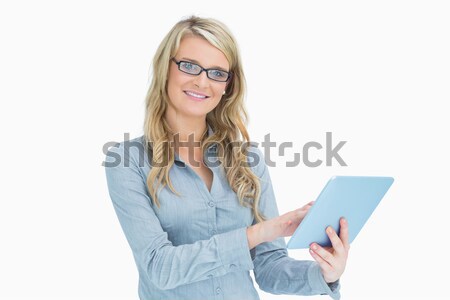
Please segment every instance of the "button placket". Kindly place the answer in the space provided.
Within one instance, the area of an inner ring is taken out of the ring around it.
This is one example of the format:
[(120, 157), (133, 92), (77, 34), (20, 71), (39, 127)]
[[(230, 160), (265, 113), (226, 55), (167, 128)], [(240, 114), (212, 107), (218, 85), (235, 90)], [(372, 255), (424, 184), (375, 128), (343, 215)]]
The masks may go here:
[(199, 182), (198, 183), (196, 179), (196, 184), (198, 189), (204, 196), (207, 202), (205, 203), (208, 205), (208, 209), (207, 213), (209, 221), (209, 230), (210, 236), (214, 236), (218, 233), (217, 229), (216, 208), (217, 204), (214, 200), (215, 186), (220, 178), (220, 175), (216, 173), (217, 169), (205, 161), (205, 164), (209, 167), (213, 174), (213, 179), (211, 189), (211, 191), (208, 191), (205, 184), (201, 181), (200, 177), (197, 178)]
[(216, 229), (217, 225), (216, 218), (216, 204), (214, 201), (210, 200), (208, 203), (209, 209), (209, 213), (207, 213), (211, 216), (210, 229), (210, 233), (212, 236), (217, 234), (217, 230)]
[[(207, 276), (212, 280), (212, 284), (213, 290), (216, 295), (220, 295), (222, 292), (222, 288), (220, 286), (221, 283), (219, 278), (217, 277), (211, 277)], [(222, 297), (216, 299), (222, 299), (223, 295)]]

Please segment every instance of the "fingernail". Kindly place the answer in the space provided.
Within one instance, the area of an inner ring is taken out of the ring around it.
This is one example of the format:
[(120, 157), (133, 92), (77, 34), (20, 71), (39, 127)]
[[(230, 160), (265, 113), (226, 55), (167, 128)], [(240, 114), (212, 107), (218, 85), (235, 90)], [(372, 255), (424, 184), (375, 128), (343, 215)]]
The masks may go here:
[(317, 245), (315, 244), (314, 244), (310, 247), (314, 250), (318, 249), (317, 248)]
[(327, 230), (327, 232), (331, 234), (332, 232), (332, 231), (331, 227), (328, 227)]

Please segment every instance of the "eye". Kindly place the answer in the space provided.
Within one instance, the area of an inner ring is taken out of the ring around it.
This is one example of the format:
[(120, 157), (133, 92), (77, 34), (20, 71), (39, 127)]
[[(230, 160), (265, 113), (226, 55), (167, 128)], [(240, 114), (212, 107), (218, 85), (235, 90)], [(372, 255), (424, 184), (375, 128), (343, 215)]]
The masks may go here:
[(196, 64), (190, 62), (184, 61), (180, 64), (180, 70), (181, 70), (187, 73), (191, 74), (196, 75), (201, 72), (201, 68)]
[(194, 65), (192, 63), (186, 62), (184, 63), (183, 63), (185, 68), (189, 70), (190, 70), (194, 69)]
[(227, 76), (225, 72), (220, 70), (212, 70), (212, 72), (211, 72), (214, 77), (218, 78), (222, 78)]

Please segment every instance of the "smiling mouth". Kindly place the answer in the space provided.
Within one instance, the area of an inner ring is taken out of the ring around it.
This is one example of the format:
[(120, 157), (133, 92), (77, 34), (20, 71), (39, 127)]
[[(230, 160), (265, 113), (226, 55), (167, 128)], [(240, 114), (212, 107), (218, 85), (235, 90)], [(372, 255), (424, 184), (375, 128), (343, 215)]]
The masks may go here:
[(184, 91), (185, 94), (189, 96), (193, 97), (197, 99), (206, 99), (210, 97), (208, 96), (197, 94), (193, 92), (188, 91)]

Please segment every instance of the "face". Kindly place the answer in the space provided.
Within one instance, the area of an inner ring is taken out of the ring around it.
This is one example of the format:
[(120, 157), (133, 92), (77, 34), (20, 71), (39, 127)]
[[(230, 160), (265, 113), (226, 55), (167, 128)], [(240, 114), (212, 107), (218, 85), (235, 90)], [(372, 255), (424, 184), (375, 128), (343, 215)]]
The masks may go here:
[[(205, 118), (207, 113), (213, 110), (218, 104), (221, 99), (226, 88), (227, 82), (219, 82), (208, 78), (206, 72), (202, 71), (199, 75), (193, 75), (185, 73), (179, 70), (177, 65), (174, 61), (170, 61), (168, 81), (168, 92), (169, 100), (168, 115), (176, 114), (179, 118), (181, 115), (186, 118)], [(224, 54), (218, 49), (213, 46), (207, 41), (199, 37), (193, 36), (185, 36), (181, 41), (177, 54), (175, 56), (175, 61), (188, 61), (197, 64), (206, 69), (218, 67), (229, 72), (229, 64)], [(206, 98), (195, 97), (193, 94), (202, 96), (206, 96)]]

